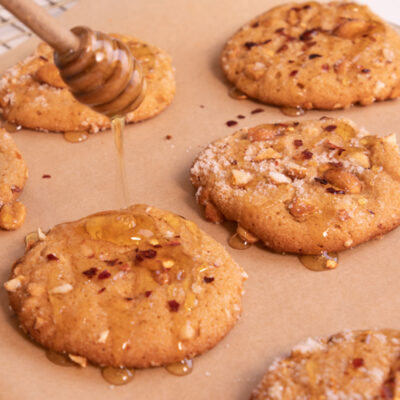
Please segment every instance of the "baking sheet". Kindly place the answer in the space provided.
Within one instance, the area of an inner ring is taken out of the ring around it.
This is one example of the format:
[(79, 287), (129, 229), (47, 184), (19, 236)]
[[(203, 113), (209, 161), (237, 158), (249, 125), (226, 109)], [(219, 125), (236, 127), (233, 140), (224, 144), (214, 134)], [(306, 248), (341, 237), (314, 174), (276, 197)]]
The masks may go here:
[[(247, 251), (228, 250), (248, 273), (243, 316), (231, 333), (214, 349), (195, 359), (193, 373), (185, 377), (176, 377), (159, 368), (138, 371), (134, 380), (126, 386), (114, 387), (105, 382), (96, 368), (63, 368), (49, 362), (42, 349), (25, 338), (17, 328), (15, 318), (9, 310), (5, 290), (0, 290), (0, 399), (26, 400), (51, 399), (192, 399), (246, 399), (274, 358), (287, 353), (292, 346), (309, 336), (328, 335), (344, 329), (382, 327), (400, 329), (399, 311), (400, 307), (399, 277), (400, 230), (341, 254), (339, 269), (319, 274), (306, 270), (295, 257), (274, 254), (257, 245)], [(189, 169), (198, 152), (211, 141), (234, 132), (238, 128), (266, 122), (292, 120), (281, 114), (277, 108), (262, 106), (265, 112), (252, 115), (251, 111), (261, 105), (251, 100), (235, 101), (227, 95), (229, 87), (219, 68), (219, 53), (226, 39), (246, 21), (282, 1), (236, 0), (158, 0), (134, 1), (80, 0), (79, 4), (60, 18), (66, 26), (85, 24), (102, 31), (132, 34), (165, 49), (172, 55), (176, 69), (177, 93), (172, 105), (154, 119), (126, 127), (125, 148), (128, 185), (131, 203), (146, 203), (178, 213), (198, 223), (201, 228), (225, 245), (234, 228), (233, 224), (218, 226), (205, 222), (201, 209), (194, 200), (194, 191), (189, 182)], [(12, 264), (24, 251), (23, 236), (39, 227), (45, 230), (60, 222), (74, 220), (97, 211), (124, 207), (120, 186), (113, 137), (109, 131), (93, 135), (84, 143), (74, 144), (64, 141), (62, 135), (21, 130), (12, 134), (27, 162), (30, 176), (21, 198), (29, 212), (23, 227), (15, 232), (0, 232), (0, 282), (6, 281)], [(374, 133), (385, 134), (397, 131), (400, 124), (400, 101), (390, 101), (364, 108), (358, 107), (336, 112), (309, 112), (300, 119), (323, 116), (345, 116)], [(29, 41), (0, 59), (0, 71), (31, 52), (36, 41)], [(224, 123), (239, 114), (247, 116), (234, 127), (228, 128)], [(42, 174), (50, 174), (52, 179), (42, 179)]]

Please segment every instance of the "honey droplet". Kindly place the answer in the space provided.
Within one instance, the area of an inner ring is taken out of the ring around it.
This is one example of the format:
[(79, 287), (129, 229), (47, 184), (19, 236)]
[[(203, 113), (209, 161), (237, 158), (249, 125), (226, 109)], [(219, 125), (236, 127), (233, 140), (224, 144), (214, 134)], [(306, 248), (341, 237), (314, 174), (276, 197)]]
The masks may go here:
[(244, 100), (248, 98), (248, 96), (235, 87), (232, 87), (229, 91), (229, 96), (234, 99), (237, 100)]
[(168, 372), (174, 375), (179, 376), (183, 376), (187, 375), (191, 373), (193, 369), (193, 360), (191, 359), (184, 359), (179, 362), (167, 365), (165, 368)]
[(50, 350), (46, 350), (46, 357), (53, 363), (57, 365), (66, 367), (77, 366), (77, 364), (72, 361), (68, 356), (69, 355)]
[(319, 255), (302, 255), (298, 256), (300, 262), (308, 269), (314, 271), (326, 271), (334, 269), (338, 266), (338, 253), (333, 253), (324, 252)]
[(287, 116), (296, 117), (301, 116), (305, 114), (305, 110), (302, 107), (298, 106), (296, 107), (281, 107), (280, 109), (281, 113)]
[(17, 125), (13, 123), (11, 123), (7, 121), (3, 122), (2, 126), (6, 131), (10, 133), (14, 133), (21, 129), (21, 125)]
[(102, 377), (109, 383), (115, 385), (123, 385), (129, 383), (134, 377), (135, 371), (134, 369), (122, 367), (123, 368), (113, 367), (103, 367), (101, 370)]
[(77, 143), (85, 141), (88, 139), (88, 134), (85, 132), (78, 131), (76, 132), (73, 131), (69, 132), (64, 132), (63, 136), (66, 141), (74, 143)]
[(244, 250), (250, 247), (251, 247), (251, 243), (247, 242), (249, 241), (243, 240), (236, 232), (235, 234), (231, 236), (228, 242), (231, 247), (237, 250)]

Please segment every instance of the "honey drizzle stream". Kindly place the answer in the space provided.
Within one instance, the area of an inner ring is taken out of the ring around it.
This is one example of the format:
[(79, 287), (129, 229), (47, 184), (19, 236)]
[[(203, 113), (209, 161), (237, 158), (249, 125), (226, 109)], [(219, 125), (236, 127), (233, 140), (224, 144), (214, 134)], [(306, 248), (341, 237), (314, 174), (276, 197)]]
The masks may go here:
[(129, 199), (126, 178), (126, 173), (124, 155), (124, 141), (123, 134), (125, 123), (125, 116), (116, 116), (111, 119), (111, 123), (112, 131), (114, 136), (114, 140), (117, 151), (119, 172), (120, 176), (120, 181), (122, 188), (123, 195), (124, 201), (124, 205), (127, 206), (129, 205)]
[(298, 256), (300, 262), (308, 269), (314, 271), (328, 271), (337, 268), (338, 264), (338, 253), (333, 253), (324, 252), (319, 255), (302, 255)]
[(184, 359), (179, 362), (167, 365), (165, 368), (170, 374), (178, 376), (185, 376), (191, 373), (193, 369), (193, 360), (191, 359)]
[(122, 367), (121, 368), (115, 367), (103, 367), (101, 370), (102, 377), (109, 383), (115, 385), (124, 385), (130, 382), (134, 378), (135, 370), (130, 368)]

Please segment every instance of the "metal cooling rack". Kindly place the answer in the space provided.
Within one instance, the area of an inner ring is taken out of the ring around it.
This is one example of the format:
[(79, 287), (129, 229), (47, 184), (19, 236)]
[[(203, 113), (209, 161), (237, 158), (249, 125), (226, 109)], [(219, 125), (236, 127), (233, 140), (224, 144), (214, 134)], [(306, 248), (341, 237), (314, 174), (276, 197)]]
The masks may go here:
[[(11, 14), (0, 5), (0, 54), (6, 53), (9, 50), (19, 45), (34, 34), (25, 25), (20, 22)], [(35, 0), (35, 2), (46, 9), (52, 16), (58, 16), (76, 4), (77, 0)]]

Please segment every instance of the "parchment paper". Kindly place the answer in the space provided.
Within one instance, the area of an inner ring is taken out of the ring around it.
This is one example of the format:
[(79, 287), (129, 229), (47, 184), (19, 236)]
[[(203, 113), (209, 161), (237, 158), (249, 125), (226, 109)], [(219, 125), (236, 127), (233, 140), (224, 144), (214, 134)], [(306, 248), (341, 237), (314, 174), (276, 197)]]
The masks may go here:
[[(49, 362), (41, 348), (22, 335), (8, 306), (6, 290), (0, 289), (0, 399), (8, 400), (77, 399), (169, 399), (246, 399), (275, 357), (286, 354), (292, 346), (310, 336), (328, 335), (347, 328), (400, 328), (399, 253), (400, 229), (378, 239), (341, 254), (339, 269), (329, 272), (317, 273), (306, 270), (294, 256), (277, 255), (257, 246), (245, 251), (229, 250), (232, 255), (248, 272), (243, 317), (227, 337), (214, 349), (195, 359), (193, 373), (185, 377), (172, 376), (162, 368), (138, 371), (134, 380), (128, 385), (114, 388), (105, 382), (96, 368), (63, 368)], [(280, 2), (276, 0), (157, 0), (135, 1), (80, 0), (78, 4), (60, 19), (67, 27), (83, 24), (102, 31), (132, 34), (167, 50), (172, 56), (176, 67), (177, 91), (173, 104), (156, 118), (127, 127), (125, 138), (126, 166), (131, 203), (146, 203), (178, 213), (194, 221), (209, 234), (225, 245), (234, 228), (234, 224), (212, 225), (204, 220), (202, 211), (194, 199), (194, 191), (189, 182), (189, 169), (198, 152), (211, 141), (234, 132), (238, 128), (262, 123), (289, 120), (277, 108), (262, 106), (265, 112), (251, 115), (250, 111), (261, 106), (252, 100), (236, 101), (227, 96), (229, 87), (219, 68), (219, 53), (226, 39), (249, 19)], [(30, 177), (21, 198), (28, 209), (27, 220), (22, 228), (14, 232), (0, 232), (0, 283), (6, 282), (13, 262), (24, 253), (23, 236), (39, 227), (46, 230), (60, 222), (74, 220), (100, 210), (120, 208), (124, 206), (119, 180), (113, 138), (109, 131), (93, 135), (84, 143), (74, 144), (64, 141), (62, 135), (22, 130), (12, 134), (28, 164)], [(349, 117), (373, 133), (385, 134), (398, 131), (400, 123), (400, 101), (390, 101), (364, 108), (358, 107), (336, 112), (310, 112), (301, 119), (319, 117), (323, 115)], [(32, 52), (34, 40), (0, 58), (0, 71)], [(239, 114), (247, 116), (235, 127), (228, 128), (224, 123)], [(42, 179), (42, 174), (50, 174), (52, 179)], [(166, 140), (165, 135), (172, 135), (172, 140)]]

